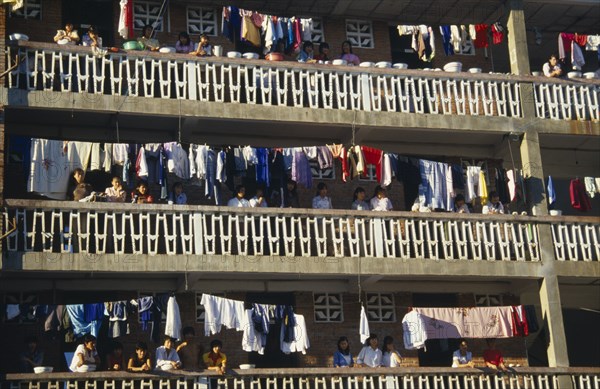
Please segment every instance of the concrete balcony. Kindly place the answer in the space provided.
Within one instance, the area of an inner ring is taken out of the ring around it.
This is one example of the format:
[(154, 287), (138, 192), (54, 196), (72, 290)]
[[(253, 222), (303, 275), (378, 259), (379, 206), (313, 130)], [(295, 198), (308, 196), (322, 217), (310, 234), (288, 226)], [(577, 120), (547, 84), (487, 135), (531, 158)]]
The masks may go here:
[[(543, 274), (545, 261), (557, 262), (558, 274), (571, 277), (600, 277), (600, 221), (596, 218), (558, 217), (394, 212), (378, 213), (362, 211), (264, 208), (258, 209), (200, 206), (142, 205), (19, 200), (5, 200), (3, 271), (130, 272), (170, 273), (174, 272), (304, 274), (308, 276), (366, 274), (433, 276), (446, 275), (514, 277), (535, 278)], [(553, 241), (546, 248), (539, 232), (545, 228), (549, 233), (552, 228)]]
[(162, 372), (140, 373), (110, 372), (75, 373), (15, 374), (8, 374), (2, 379), (12, 387), (23, 387), (36, 388), (42, 385), (54, 388), (91, 387), (98, 389), (110, 389), (115, 387), (167, 388), (171, 388), (173, 384), (179, 389), (256, 388), (266, 387), (270, 389), (344, 388), (367, 389), (372, 387), (395, 389), (474, 388), (495, 388), (499, 389), (512, 388), (548, 389), (557, 388), (597, 388), (600, 384), (600, 369), (592, 367), (588, 368), (514, 368), (511, 374), (500, 376), (481, 369), (448, 368), (440, 367), (424, 368), (380, 368), (376, 369), (360, 368), (339, 369), (331, 368), (306, 368), (229, 370), (227, 375), (221, 376), (207, 372)]
[[(88, 47), (66, 47), (48, 43), (18, 42), (8, 47), (9, 68), (19, 58), (23, 62), (9, 73), (1, 98), (7, 106), (7, 132), (27, 131), (77, 139), (81, 138), (80, 129), (85, 126), (95, 132), (87, 134), (86, 140), (114, 139), (114, 129), (119, 122), (121, 138), (136, 139), (145, 128), (145, 136), (152, 139), (166, 138), (178, 132), (190, 141), (250, 143), (260, 137), (262, 145), (275, 142), (280, 146), (290, 143), (317, 144), (325, 140), (349, 141), (348, 126), (355, 125), (370, 139), (391, 139), (398, 128), (416, 132), (428, 129), (427, 139), (449, 131), (476, 131), (481, 134), (501, 134), (533, 127), (542, 133), (600, 135), (600, 80), (555, 80), (541, 77), (459, 73), (353, 67), (225, 58), (197, 58), (180, 54), (165, 54), (146, 52), (109, 53), (98, 57)], [(524, 118), (523, 102), (531, 100), (520, 90), (525, 83), (534, 87), (535, 118)], [(271, 128), (273, 123), (285, 124), (289, 132)], [(206, 128), (218, 127), (218, 134)], [(33, 108), (40, 115), (30, 115)], [(35, 120), (43, 116), (43, 123)]]

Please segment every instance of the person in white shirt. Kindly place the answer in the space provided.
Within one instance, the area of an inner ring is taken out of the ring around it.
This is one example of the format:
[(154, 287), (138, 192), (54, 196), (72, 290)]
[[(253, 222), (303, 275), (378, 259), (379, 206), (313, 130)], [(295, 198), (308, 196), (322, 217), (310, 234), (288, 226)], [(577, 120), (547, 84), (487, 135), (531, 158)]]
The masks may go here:
[(242, 185), (238, 185), (235, 189), (235, 197), (234, 197), (230, 200), (229, 201), (227, 205), (231, 207), (250, 207), (250, 203), (244, 198), (245, 196), (245, 187)]
[(498, 193), (496, 191), (492, 191), (489, 195), (490, 200), (488, 202), (482, 209), (482, 214), (504, 214), (504, 207), (500, 200)]
[(383, 341), (382, 356), (382, 367), (399, 367), (402, 361), (402, 357), (396, 349), (395, 351), (394, 340), (392, 336), (386, 336)]
[(369, 203), (365, 200), (366, 196), (366, 192), (365, 191), (362, 187), (359, 187), (355, 190), (353, 198), (354, 199), (350, 209), (355, 210), (366, 211), (371, 210)]
[(357, 357), (356, 364), (357, 367), (380, 367), (382, 363), (382, 351), (378, 347), (378, 340), (377, 335), (371, 334), (365, 342), (365, 345), (360, 352)]
[(462, 339), (459, 345), (459, 349), (454, 352), (453, 355), (452, 368), (472, 368), (475, 366), (472, 360), (472, 353), (468, 350), (468, 346), (466, 340)]
[(256, 189), (256, 193), (254, 197), (249, 200), (249, 205), (254, 208), (257, 207), (268, 207), (268, 205), (265, 197), (264, 196), (264, 188), (260, 187)]
[(158, 347), (156, 351), (156, 369), (166, 370), (179, 369), (181, 368), (181, 362), (179, 357), (175, 349), (173, 348), (175, 340), (166, 335), (163, 346)]
[(316, 196), (312, 199), (312, 208), (317, 209), (332, 209), (332, 205), (331, 200), (327, 195), (328, 190), (326, 184), (321, 181), (317, 186), (317, 192)]
[(393, 209), (392, 203), (387, 196), (386, 191), (383, 187), (378, 185), (375, 189), (374, 194), (370, 201), (370, 206), (373, 211), (389, 211)]
[(126, 199), (126, 193), (122, 186), (121, 178), (117, 176), (114, 176), (111, 182), (112, 186), (105, 189), (106, 198), (108, 202), (118, 202), (123, 203)]
[(559, 62), (558, 61), (558, 56), (556, 55), (551, 55), (548, 61), (543, 66), (543, 72), (546, 77), (550, 77), (554, 78), (563, 76), (563, 71), (561, 66)]
[(77, 347), (70, 365), (69, 367), (72, 372), (83, 372), (94, 371), (100, 363), (100, 359), (96, 347), (96, 338), (92, 335), (86, 334), (83, 340), (83, 344), (81, 344)]

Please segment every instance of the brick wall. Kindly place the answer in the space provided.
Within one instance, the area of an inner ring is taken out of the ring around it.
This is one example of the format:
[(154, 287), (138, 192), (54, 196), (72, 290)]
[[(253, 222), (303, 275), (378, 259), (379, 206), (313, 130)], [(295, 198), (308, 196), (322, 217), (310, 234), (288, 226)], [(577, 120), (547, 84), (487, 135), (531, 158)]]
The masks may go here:
[[(0, 5), (0, 74), (6, 70), (6, 55), (5, 51), (6, 47), (7, 29), (6, 27), (7, 23), (6, 9), (7, 5)], [(4, 85), (5, 81), (0, 79), (0, 85)]]
[(44, 1), (42, 5), (42, 16), (41, 20), (24, 19), (20, 18), (7, 16), (6, 30), (8, 34), (17, 32), (27, 34), (31, 41), (48, 42), (52, 42), (57, 30), (62, 28), (62, 4), (61, 0), (52, 0), (50, 1)]

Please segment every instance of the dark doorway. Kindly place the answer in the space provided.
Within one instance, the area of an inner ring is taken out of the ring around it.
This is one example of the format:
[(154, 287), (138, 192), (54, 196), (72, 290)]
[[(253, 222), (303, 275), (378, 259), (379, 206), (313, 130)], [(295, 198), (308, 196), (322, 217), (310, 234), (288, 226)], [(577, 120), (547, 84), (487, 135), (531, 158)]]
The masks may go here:
[(389, 26), (389, 31), (391, 51), (392, 63), (407, 63), (410, 69), (417, 69), (432, 68), (432, 63), (423, 61), (418, 58), (418, 54), (411, 48), (413, 36), (411, 35), (400, 36), (398, 33), (397, 27), (393, 26)]
[[(459, 339), (430, 339), (425, 342), (425, 349), (418, 350), (419, 362), (419, 366), (440, 367), (450, 367), (452, 364), (452, 355), (455, 350), (458, 349)], [(417, 293), (413, 295), (413, 306), (418, 307), (458, 307), (458, 294), (443, 294), (427, 293), (419, 294)]]
[[(298, 361), (296, 353), (285, 354), (281, 351), (280, 342), (280, 337), (281, 325), (273, 320), (270, 325), (266, 348), (263, 356), (255, 352), (249, 353), (248, 360), (250, 364), (255, 364), (257, 368), (289, 368), (298, 366)], [(290, 305), (295, 306), (295, 298), (293, 293), (247, 293), (245, 303), (250, 304), (255, 303), (281, 305)]]
[(103, 46), (109, 47), (114, 45), (114, 21), (113, 16), (114, 12), (112, 0), (62, 0), (62, 15), (63, 25), (66, 23), (72, 23), (78, 30), (81, 38), (87, 31), (92, 24), (98, 28), (103, 41)]

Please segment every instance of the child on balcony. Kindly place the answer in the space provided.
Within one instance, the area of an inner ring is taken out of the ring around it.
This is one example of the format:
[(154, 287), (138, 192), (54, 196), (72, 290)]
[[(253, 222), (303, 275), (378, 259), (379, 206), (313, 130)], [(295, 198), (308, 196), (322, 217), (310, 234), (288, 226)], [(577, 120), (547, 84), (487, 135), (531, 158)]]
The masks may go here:
[(135, 353), (131, 356), (128, 362), (128, 371), (133, 372), (138, 372), (147, 371), (151, 370), (151, 360), (148, 354), (147, 346), (145, 342), (138, 342), (136, 345)]
[(102, 39), (98, 34), (98, 30), (93, 26), (91, 26), (88, 30), (87, 34), (84, 35), (82, 39), (82, 45), (91, 47), (102, 48)]
[(498, 192), (492, 191), (489, 195), (490, 199), (487, 204), (483, 206), (482, 210), (482, 214), (504, 214), (504, 207), (500, 200)]
[(178, 182), (174, 184), (172, 188), (172, 192), (169, 200), (169, 204), (183, 205), (187, 204), (187, 197), (183, 190), (183, 184), (180, 182)]
[(227, 205), (231, 207), (250, 207), (249, 201), (245, 199), (245, 187), (242, 185), (238, 185), (235, 189), (235, 196), (231, 199), (229, 200)]
[(469, 209), (465, 202), (465, 196), (461, 194), (457, 194), (454, 200), (454, 212), (457, 213), (470, 213)]
[(331, 198), (327, 196), (328, 189), (325, 183), (322, 182), (317, 185), (317, 193), (312, 202), (312, 208), (317, 209), (332, 209)]
[(264, 196), (264, 190), (261, 186), (256, 189), (256, 195), (252, 198), (249, 201), (250, 207), (268, 207), (268, 205), (265, 197)]
[(139, 39), (138, 37), (138, 42), (141, 43), (144, 48), (145, 49), (153, 51), (158, 51), (160, 47), (159, 41), (151, 36), (153, 35), (154, 29), (152, 25), (146, 25), (143, 30), (143, 34)]
[(219, 340), (213, 340), (210, 344), (211, 351), (203, 355), (203, 363), (207, 366), (208, 370), (212, 370), (222, 375), (225, 374), (227, 359), (226, 355), (221, 352), (222, 346), (222, 342)]
[(381, 186), (378, 185), (375, 189), (374, 194), (370, 201), (370, 206), (373, 211), (389, 211), (393, 209), (392, 203), (387, 196), (385, 189)]
[(132, 203), (142, 204), (147, 203), (153, 203), (154, 201), (153, 197), (150, 195), (149, 190), (147, 183), (141, 181), (137, 186), (135, 192), (132, 193)]
[(359, 187), (355, 190), (353, 198), (354, 200), (351, 206), (351, 209), (354, 210), (367, 211), (372, 209), (367, 201), (365, 201), (366, 196), (366, 192), (363, 187)]
[(156, 369), (165, 370), (175, 370), (181, 368), (181, 362), (179, 357), (175, 349), (173, 348), (175, 340), (167, 335), (164, 341), (163, 346), (158, 347), (156, 351)]
[(178, 37), (178, 40), (175, 45), (176, 53), (189, 54), (189, 53), (194, 51), (194, 45), (191, 41), (188, 33), (186, 32), (181, 32)]
[(117, 176), (113, 177), (111, 182), (112, 186), (105, 189), (106, 198), (107, 202), (117, 202), (121, 203), (125, 202), (126, 197), (126, 193), (122, 186), (122, 183), (120, 177)]
[(333, 358), (333, 367), (354, 367), (354, 361), (350, 351), (348, 338), (342, 335), (339, 339), (337, 343), (338, 350), (334, 353)]
[(200, 37), (200, 41), (198, 47), (195, 51), (190, 53), (192, 55), (203, 57), (208, 56), (212, 56), (212, 47), (210, 44), (208, 36), (204, 34), (203, 33)]
[(342, 53), (340, 57), (340, 59), (347, 61), (347, 64), (350, 65), (358, 66), (360, 64), (360, 60), (358, 56), (354, 54), (353, 53), (352, 49), (352, 45), (350, 41), (344, 41), (342, 44)]

